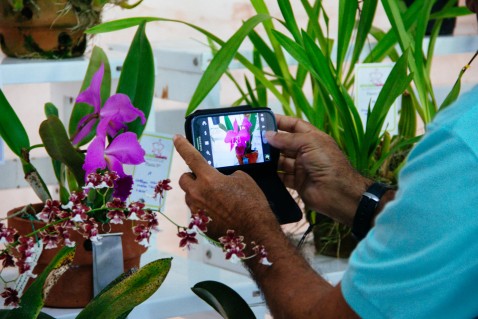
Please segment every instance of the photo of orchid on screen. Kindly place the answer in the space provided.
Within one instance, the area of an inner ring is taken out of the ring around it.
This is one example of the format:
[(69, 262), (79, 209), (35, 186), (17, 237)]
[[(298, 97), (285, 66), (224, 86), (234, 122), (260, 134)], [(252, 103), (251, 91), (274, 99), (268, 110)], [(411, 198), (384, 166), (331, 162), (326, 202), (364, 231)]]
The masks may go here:
[(216, 167), (223, 167), (264, 162), (264, 155), (262, 145), (261, 128), (257, 125), (258, 113), (252, 113), (250, 114), (245, 114), (229, 115), (209, 118), (209, 128), (210, 132), (212, 156)]

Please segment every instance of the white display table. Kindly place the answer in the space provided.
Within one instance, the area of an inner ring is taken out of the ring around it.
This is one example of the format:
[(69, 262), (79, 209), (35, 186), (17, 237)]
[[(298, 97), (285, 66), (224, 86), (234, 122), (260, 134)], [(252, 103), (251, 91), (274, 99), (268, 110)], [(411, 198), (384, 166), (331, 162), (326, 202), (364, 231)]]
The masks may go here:
[[(220, 318), (209, 305), (193, 293), (191, 289), (197, 282), (208, 280), (219, 281), (229, 286), (242, 296), (251, 307), (258, 319), (268, 317), (268, 312), (260, 292), (253, 280), (247, 275), (221, 268), (188, 258), (177, 256), (173, 256), (171, 269), (159, 290), (143, 303), (136, 307), (128, 318), (133, 319), (161, 319), (194, 316), (194, 318), (204, 318), (194, 315), (200, 313), (207, 313), (206, 318)], [(316, 264), (321, 269), (316, 269), (323, 274), (324, 278), (334, 285), (341, 279), (343, 272), (334, 270), (342, 269), (345, 261), (341, 261), (317, 255), (311, 265), (315, 268)], [(81, 309), (44, 308), (43, 311), (59, 319), (74, 319)], [(171, 257), (171, 254), (167, 254), (151, 248), (143, 255), (141, 263), (145, 264), (156, 259)], [(323, 273), (323, 265), (328, 265), (326, 273)]]
[[(130, 319), (145, 319), (152, 318), (157, 319), (181, 316), (204, 312), (208, 312), (212, 310), (210, 306), (192, 292), (191, 289), (196, 283), (206, 280), (213, 280), (221, 282), (229, 286), (239, 293), (249, 304), (263, 304), (262, 298), (256, 285), (248, 276), (209, 265), (183, 257), (177, 256), (173, 256), (171, 269), (162, 285), (157, 292), (146, 301), (134, 309), (134, 310), (129, 316)], [(44, 312), (49, 314), (58, 319), (74, 319), (81, 309), (44, 308)], [(160, 252), (155, 249), (151, 249), (143, 255), (142, 264), (145, 264), (156, 259), (161, 258), (171, 257), (171, 255)], [(266, 311), (266, 307), (257, 307), (256, 311), (259, 319), (261, 311), (264, 317)]]

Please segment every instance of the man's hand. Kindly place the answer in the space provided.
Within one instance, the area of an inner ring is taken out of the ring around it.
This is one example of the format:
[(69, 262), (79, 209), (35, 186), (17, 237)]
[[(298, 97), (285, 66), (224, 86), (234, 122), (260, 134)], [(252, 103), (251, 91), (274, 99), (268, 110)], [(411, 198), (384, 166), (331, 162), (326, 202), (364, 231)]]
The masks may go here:
[(290, 188), (296, 189), (306, 205), (333, 218), (348, 224), (351, 223), (362, 194), (372, 181), (365, 178), (355, 171), (332, 138), (319, 130), (309, 123), (299, 119), (280, 115), (276, 115), (279, 132), (268, 132), (266, 136), (270, 144), (282, 151), (279, 163), (279, 174), (285, 185)]
[(189, 167), (192, 172), (183, 174), (180, 178), (179, 185), (185, 192), (186, 203), (193, 213), (202, 208), (212, 220), (207, 234), (216, 239), (226, 234), (227, 229), (232, 229), (249, 238), (251, 233), (263, 223), (276, 223), (275, 217), (271, 211), (264, 194), (251, 177), (242, 171), (238, 171), (228, 176), (224, 175), (209, 165), (203, 157), (184, 137), (177, 135), (174, 139), (174, 146)]

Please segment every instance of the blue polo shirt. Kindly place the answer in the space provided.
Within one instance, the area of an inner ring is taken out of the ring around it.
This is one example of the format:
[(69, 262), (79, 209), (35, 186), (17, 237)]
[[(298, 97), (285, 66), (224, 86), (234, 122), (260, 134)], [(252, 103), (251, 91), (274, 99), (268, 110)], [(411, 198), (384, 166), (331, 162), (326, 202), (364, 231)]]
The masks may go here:
[(390, 202), (376, 220), (375, 226), (361, 242), (353, 253), (341, 284), (343, 294), (348, 304), (363, 318), (472, 318), (478, 316), (478, 86), (462, 95), (456, 103), (439, 113), (429, 126), (423, 139), (415, 146), (399, 176), (399, 188), (394, 201)]

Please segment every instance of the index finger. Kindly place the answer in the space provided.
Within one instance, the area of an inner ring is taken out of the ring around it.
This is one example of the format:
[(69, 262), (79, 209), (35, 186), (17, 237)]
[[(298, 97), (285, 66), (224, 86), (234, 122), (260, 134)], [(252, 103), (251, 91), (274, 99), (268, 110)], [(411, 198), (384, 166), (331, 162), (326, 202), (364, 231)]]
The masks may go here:
[(210, 174), (213, 169), (206, 161), (196, 148), (184, 137), (180, 135), (175, 135), (173, 138), (173, 142), (176, 149), (179, 154), (184, 160), (193, 173), (197, 176), (201, 174)]
[(313, 125), (307, 122), (297, 118), (276, 114), (276, 120), (279, 131), (280, 130), (286, 131), (292, 133), (307, 133), (313, 131), (317, 130), (316, 129)]

